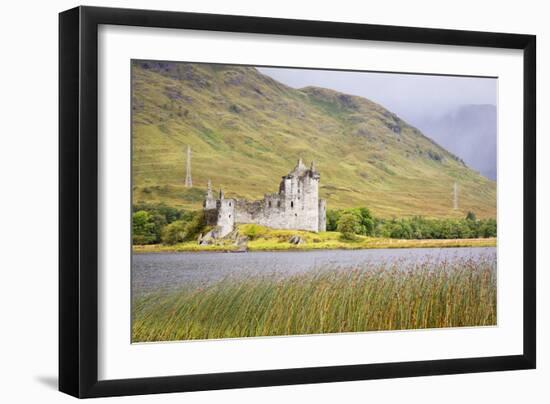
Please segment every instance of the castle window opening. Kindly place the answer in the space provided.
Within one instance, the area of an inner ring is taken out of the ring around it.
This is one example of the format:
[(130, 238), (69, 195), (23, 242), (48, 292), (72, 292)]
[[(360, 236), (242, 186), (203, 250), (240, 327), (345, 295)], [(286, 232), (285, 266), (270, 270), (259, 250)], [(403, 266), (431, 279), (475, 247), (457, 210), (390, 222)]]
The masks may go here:
[(294, 202), (292, 200), (291, 202), (291, 208), (295, 207), (294, 206)]

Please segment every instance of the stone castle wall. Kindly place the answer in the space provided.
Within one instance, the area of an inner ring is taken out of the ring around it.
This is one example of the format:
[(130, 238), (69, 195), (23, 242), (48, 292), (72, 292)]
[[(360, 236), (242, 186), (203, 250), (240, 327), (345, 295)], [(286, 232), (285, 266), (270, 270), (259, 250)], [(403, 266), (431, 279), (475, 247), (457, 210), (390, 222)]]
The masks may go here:
[(222, 238), (233, 230), (235, 224), (257, 224), (276, 229), (292, 229), (318, 232), (326, 230), (326, 201), (320, 200), (318, 190), (320, 177), (312, 165), (312, 169), (307, 169), (300, 160), (294, 170), (282, 179), (279, 189), (279, 193), (265, 195), (263, 200), (251, 201), (236, 199), (224, 199), (222, 191), (218, 200), (212, 198), (211, 187), (209, 183), (208, 193), (204, 205), (207, 224), (218, 227), (218, 233)]
[(311, 207), (299, 200), (287, 201), (282, 198), (267, 197), (263, 200), (250, 202), (245, 200), (237, 200), (235, 211), (235, 222), (244, 224), (253, 223), (258, 224), (276, 229), (296, 229), (312, 231), (318, 231), (318, 227), (317, 206), (314, 207), (315, 212), (311, 212)]
[(319, 208), (318, 225), (318, 232), (322, 232), (326, 231), (326, 200), (322, 199), (319, 199), (319, 205), (318, 210)]
[(233, 231), (235, 222), (235, 201), (232, 199), (225, 199), (220, 201), (220, 206), (218, 210), (218, 219), (217, 226), (219, 227), (222, 234), (225, 235)]

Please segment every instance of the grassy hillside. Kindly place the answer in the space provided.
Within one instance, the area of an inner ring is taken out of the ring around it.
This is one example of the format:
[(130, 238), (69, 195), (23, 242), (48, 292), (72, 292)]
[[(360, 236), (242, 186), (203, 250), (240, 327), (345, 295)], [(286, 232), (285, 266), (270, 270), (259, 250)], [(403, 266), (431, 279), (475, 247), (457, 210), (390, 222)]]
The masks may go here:
[[(290, 88), (258, 72), (255, 68), (238, 66), (134, 61), (132, 66), (133, 154), (133, 202), (163, 202), (169, 205), (188, 208), (200, 208), (208, 178), (215, 188), (223, 187), (227, 197), (262, 198), (265, 193), (277, 192), (280, 177), (291, 170), (300, 156), (308, 163), (313, 159), (321, 175), (321, 196), (327, 199), (329, 208), (367, 206), (379, 217), (422, 215), (433, 217), (462, 217), (469, 209), (482, 217), (496, 217), (496, 184), (466, 167), (462, 161), (436, 144), (388, 110), (366, 99), (326, 89), (311, 87), (298, 90)], [(186, 148), (189, 143), (192, 149), (193, 188), (184, 188)], [(453, 210), (453, 185), (456, 181), (459, 188), (459, 210)]]

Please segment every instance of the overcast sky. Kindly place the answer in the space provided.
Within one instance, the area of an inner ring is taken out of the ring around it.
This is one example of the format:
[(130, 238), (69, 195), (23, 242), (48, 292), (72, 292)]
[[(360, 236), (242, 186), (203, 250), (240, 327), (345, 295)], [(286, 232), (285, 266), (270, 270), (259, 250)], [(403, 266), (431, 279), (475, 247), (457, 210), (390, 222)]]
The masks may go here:
[(295, 88), (299, 88), (312, 85), (322, 87), (329, 88), (349, 94), (362, 96), (380, 104), (413, 125), (426, 118), (445, 114), (463, 105), (470, 104), (487, 104), (496, 105), (496, 93), (497, 80), (490, 78), (476, 78), (449, 76), (438, 76), (384, 73), (356, 72), (275, 68), (258, 68), (261, 72), (285, 84)]
[(475, 78), (469, 77), (382, 73), (276, 68), (258, 68), (261, 72), (289, 86), (296, 88), (315, 86), (333, 89), (345, 93), (365, 97), (387, 108), (437, 142), (466, 161), (467, 164), (489, 178), (496, 179), (496, 126), (497, 78)]

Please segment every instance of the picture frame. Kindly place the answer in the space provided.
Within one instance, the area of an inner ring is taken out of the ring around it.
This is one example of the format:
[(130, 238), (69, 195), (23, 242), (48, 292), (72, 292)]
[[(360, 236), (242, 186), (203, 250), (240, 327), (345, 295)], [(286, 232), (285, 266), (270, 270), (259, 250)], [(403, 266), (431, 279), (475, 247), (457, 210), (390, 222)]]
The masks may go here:
[[(81, 398), (254, 387), (452, 374), (527, 369), (534, 369), (536, 365), (536, 59), (536, 36), (528, 35), (389, 26), (317, 21), (144, 10), (79, 7), (60, 13), (59, 20), (59, 274), (59, 391)], [(98, 268), (100, 261), (98, 221), (98, 183), (101, 158), (98, 143), (98, 52), (98, 28), (103, 25), (223, 32), (366, 41), (381, 41), (391, 43), (478, 47), (482, 49), (514, 49), (523, 51), (523, 259), (522, 278), (523, 353), (511, 355), (446, 359), (261, 370), (102, 380), (98, 378), (99, 293)]]

